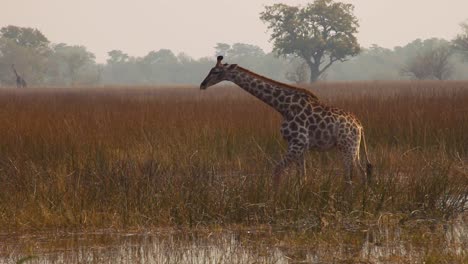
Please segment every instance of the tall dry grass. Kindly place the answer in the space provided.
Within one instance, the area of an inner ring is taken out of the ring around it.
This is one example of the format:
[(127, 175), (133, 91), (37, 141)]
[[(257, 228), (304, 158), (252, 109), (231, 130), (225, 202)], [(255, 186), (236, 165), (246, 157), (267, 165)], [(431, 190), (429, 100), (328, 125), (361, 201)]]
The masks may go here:
[(113, 87), (101, 88), (0, 90), (0, 230), (6, 231), (54, 228), (86, 229), (103, 228), (133, 228), (165, 226), (232, 225), (271, 225), (289, 228), (318, 229), (349, 219), (358, 219), (353, 223), (378, 219), (383, 214), (396, 215), (401, 222), (414, 218), (447, 219), (465, 209), (468, 196), (468, 82), (363, 82), (359, 83), (322, 83), (309, 87), (325, 102), (353, 112), (360, 118), (365, 127), (370, 156), (375, 168), (373, 183), (365, 188), (356, 177), (352, 199), (346, 195), (339, 158), (335, 153), (310, 153), (307, 157), (308, 177), (300, 178), (292, 171), (277, 195), (271, 188), (271, 170), (286, 148), (279, 134), (280, 116), (257, 100), (236, 87), (213, 87), (203, 92), (193, 87)]

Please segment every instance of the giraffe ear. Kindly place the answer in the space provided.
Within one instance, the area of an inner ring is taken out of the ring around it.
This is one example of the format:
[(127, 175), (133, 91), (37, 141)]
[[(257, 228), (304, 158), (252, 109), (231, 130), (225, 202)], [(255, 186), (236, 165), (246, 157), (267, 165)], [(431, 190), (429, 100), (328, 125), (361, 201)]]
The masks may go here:
[(236, 69), (238, 65), (236, 64), (232, 64), (228, 66), (228, 70), (232, 70)]

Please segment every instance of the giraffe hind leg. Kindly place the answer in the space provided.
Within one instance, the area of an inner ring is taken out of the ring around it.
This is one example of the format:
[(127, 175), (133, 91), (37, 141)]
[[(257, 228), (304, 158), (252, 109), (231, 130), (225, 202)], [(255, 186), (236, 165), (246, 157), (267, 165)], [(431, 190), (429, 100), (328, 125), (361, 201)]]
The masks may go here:
[(354, 161), (353, 163), (352, 157), (346, 154), (344, 154), (343, 160), (344, 166), (344, 170), (345, 180), (348, 185), (350, 185), (352, 184)]
[(361, 174), (362, 178), (362, 183), (365, 185), (369, 184), (369, 179), (368, 174), (366, 170), (361, 163), (359, 158), (356, 158), (354, 163), (356, 164)]
[(359, 157), (360, 150), (359, 145), (357, 145), (356, 150), (353, 154), (354, 165), (358, 168), (362, 178), (362, 182), (364, 185), (368, 185), (370, 182), (371, 173), (372, 165), (369, 163), (366, 164), (366, 169), (361, 162), (360, 155)]
[(348, 206), (352, 203), (354, 195), (353, 190), (352, 182), (353, 172), (353, 160), (351, 155), (349, 155), (349, 152), (342, 152), (343, 156), (344, 174), (344, 182), (345, 180), (344, 187), (344, 192), (343, 197), (348, 204)]

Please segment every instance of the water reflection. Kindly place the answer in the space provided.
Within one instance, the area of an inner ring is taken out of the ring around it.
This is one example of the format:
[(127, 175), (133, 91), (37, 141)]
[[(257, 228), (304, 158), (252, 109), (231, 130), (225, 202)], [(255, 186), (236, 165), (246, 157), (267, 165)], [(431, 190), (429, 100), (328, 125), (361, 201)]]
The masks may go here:
[(257, 249), (242, 245), (238, 239), (239, 236), (232, 233), (224, 233), (212, 234), (208, 233), (198, 234), (164, 233), (141, 233), (127, 234), (102, 232), (91, 234), (64, 234), (24, 236), (16, 238), (12, 236), (3, 241), (1, 248), (2, 252), (0, 263), (14, 263), (29, 256), (27, 263), (256, 263), (288, 263), (286, 259), (279, 249)]
[[(426, 259), (430, 250), (440, 250), (442, 257), (451, 256), (454, 261), (467, 259), (468, 237), (468, 224), (465, 218), (461, 217), (450, 223), (430, 223), (430, 220), (420, 220), (391, 228), (387, 225), (379, 224), (362, 229), (350, 230), (342, 237), (330, 235), (321, 236), (313, 232), (308, 233), (281, 231), (271, 229), (207, 231), (161, 231), (126, 233), (107, 231), (91, 233), (71, 233), (51, 232), (25, 235), (7, 234), (0, 234), (0, 263), (159, 263), (306, 263), (328, 263), (345, 262), (386, 263), (391, 262), (416, 263)], [(428, 227), (420, 237), (409, 235), (412, 229), (420, 228), (420, 226)], [(354, 233), (359, 239), (348, 239)], [(431, 243), (423, 242), (426, 237)]]

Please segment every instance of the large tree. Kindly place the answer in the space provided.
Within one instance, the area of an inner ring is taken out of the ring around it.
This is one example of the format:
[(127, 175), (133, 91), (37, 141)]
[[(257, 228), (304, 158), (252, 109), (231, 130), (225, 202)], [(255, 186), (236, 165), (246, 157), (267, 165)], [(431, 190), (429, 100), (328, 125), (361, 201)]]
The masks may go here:
[(453, 66), (449, 59), (452, 53), (450, 47), (445, 46), (443, 47), (439, 47), (419, 53), (413, 58), (403, 67), (402, 72), (404, 74), (419, 80), (424, 79), (433, 79), (444, 80), (449, 79), (453, 72)]
[(275, 4), (271, 6), (266, 6), (265, 11), (261, 13), (260, 19), (268, 24), (268, 28), (272, 31), (271, 39), (274, 45), (274, 50), (281, 55), (294, 55), (303, 59), (310, 69), (310, 82), (316, 81), (334, 62), (347, 60), (350, 56), (354, 56), (358, 54), (360, 49), (356, 36), (358, 26), (359, 26), (357, 18), (353, 15), (354, 5), (328, 0), (317, 0), (304, 7), (290, 6), (283, 4)]
[(417, 79), (431, 79), (444, 80), (448, 79), (452, 76), (454, 68), (453, 63), (450, 59), (453, 52), (449, 42), (445, 40), (433, 38), (423, 41), (417, 40), (406, 46), (409, 46), (415, 50), (415, 54), (408, 61), (401, 70), (401, 74)]

